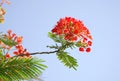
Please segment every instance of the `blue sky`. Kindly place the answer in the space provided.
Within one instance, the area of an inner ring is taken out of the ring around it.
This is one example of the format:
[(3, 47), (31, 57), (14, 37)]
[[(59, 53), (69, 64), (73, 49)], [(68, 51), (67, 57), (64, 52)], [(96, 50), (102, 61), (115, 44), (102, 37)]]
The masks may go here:
[(48, 67), (43, 73), (40, 77), (45, 81), (120, 81), (120, 47), (119, 49), (120, 42), (119, 44), (120, 39), (119, 34), (120, 36), (120, 1), (118, 0), (10, 0), (12, 4), (8, 5), (4, 4), (4, 8), (6, 9), (7, 13), (5, 16), (5, 22), (4, 24), (0, 24), (0, 30), (5, 32), (6, 30), (11, 29), (16, 33), (20, 35), (24, 36), (23, 44), (30, 52), (43, 51), (47, 51), (51, 50), (45, 47), (48, 45), (52, 45), (55, 43), (49, 38), (48, 38), (47, 34), (54, 26), (59, 19), (59, 18), (63, 17), (68, 16), (74, 17), (83, 21), (84, 23), (89, 29), (92, 35), (94, 40), (93, 41), (92, 51), (89, 53), (82, 53), (77, 50), (79, 49), (69, 50), (70, 54), (76, 58), (77, 58), (79, 66), (77, 71), (72, 70), (67, 68), (57, 59), (55, 54), (47, 55), (37, 55), (37, 57), (41, 58), (47, 61), (44, 63), (49, 66)]

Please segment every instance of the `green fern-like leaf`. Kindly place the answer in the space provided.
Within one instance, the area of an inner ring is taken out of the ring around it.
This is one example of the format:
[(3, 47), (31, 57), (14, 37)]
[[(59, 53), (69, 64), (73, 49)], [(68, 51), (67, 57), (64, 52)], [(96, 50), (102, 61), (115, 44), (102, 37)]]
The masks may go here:
[(6, 45), (11, 46), (15, 46), (17, 44), (14, 40), (10, 40), (7, 38), (0, 37), (0, 41), (1, 41)]
[(55, 41), (56, 42), (60, 42), (57, 37), (57, 35), (50, 32), (48, 32), (48, 37), (49, 37)]
[(77, 70), (76, 67), (78, 66), (77, 61), (76, 59), (69, 55), (67, 54), (69, 53), (65, 52), (61, 51), (63, 52), (58, 52), (57, 54), (59, 61), (60, 59), (63, 64), (64, 62), (64, 65), (70, 68), (74, 68), (72, 69)]
[(0, 50), (0, 61), (3, 56), (4, 58), (3, 53), (1, 47)]
[(31, 58), (23, 57), (24, 58), (17, 57), (13, 57), (15, 58), (10, 58), (6, 60), (2, 61), (0, 61), (0, 80), (7, 81), (16, 81), (29, 80), (29, 79), (38, 77), (42, 72), (43, 69), (44, 71), (46, 67), (48, 67), (40, 63), (45, 61), (43, 61), (43, 60), (35, 58)]

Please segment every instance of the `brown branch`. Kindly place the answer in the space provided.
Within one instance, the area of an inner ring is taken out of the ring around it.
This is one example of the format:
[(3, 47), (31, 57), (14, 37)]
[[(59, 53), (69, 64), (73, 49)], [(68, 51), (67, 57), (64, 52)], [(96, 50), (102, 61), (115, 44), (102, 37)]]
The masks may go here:
[[(72, 44), (72, 43), (67, 42), (65, 45), (61, 46), (58, 48), (56, 49), (58, 50), (47, 52), (38, 52), (30, 53), (30, 55), (43, 54), (49, 54), (59, 52), (61, 50), (66, 48), (66, 46)], [(20, 56), (23, 55), (25, 54), (20, 54)]]
[[(61, 46), (58, 48), (56, 49), (58, 50), (46, 52), (37, 52), (29, 53), (30, 55), (43, 54), (51, 54), (59, 52), (59, 51), (64, 49), (65, 50), (67, 45), (68, 46), (71, 44), (73, 44), (68, 42), (66, 44)], [(20, 54), (16, 56), (13, 57), (23, 56), (27, 56), (27, 54)]]
[[(54, 50), (56, 51), (44, 52), (39, 52), (29, 53), (30, 55), (43, 54), (50, 54), (58, 52), (60, 50)], [(14, 57), (23, 56), (27, 56), (27, 54), (20, 54), (16, 56), (12, 56)]]
[(30, 55), (42, 54), (49, 54), (58, 52), (58, 50), (54, 50), (56, 51), (44, 52), (38, 52), (30, 53)]

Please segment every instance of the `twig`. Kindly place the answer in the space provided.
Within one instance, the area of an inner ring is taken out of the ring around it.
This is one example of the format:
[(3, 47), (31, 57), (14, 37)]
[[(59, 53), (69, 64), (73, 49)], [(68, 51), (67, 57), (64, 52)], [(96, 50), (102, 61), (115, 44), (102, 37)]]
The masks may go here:
[(54, 50), (56, 51), (44, 52), (38, 52), (30, 53), (30, 55), (42, 54), (49, 54), (58, 52), (58, 50)]
[[(61, 46), (56, 48), (58, 50), (46, 52), (39, 52), (29, 53), (30, 55), (43, 54), (51, 54), (56, 53), (64, 49), (64, 51), (67, 47), (68, 46), (71, 44), (73, 44), (68, 42), (67, 43)], [(13, 57), (23, 56), (27, 56), (27, 54), (20, 54), (18, 55)]]

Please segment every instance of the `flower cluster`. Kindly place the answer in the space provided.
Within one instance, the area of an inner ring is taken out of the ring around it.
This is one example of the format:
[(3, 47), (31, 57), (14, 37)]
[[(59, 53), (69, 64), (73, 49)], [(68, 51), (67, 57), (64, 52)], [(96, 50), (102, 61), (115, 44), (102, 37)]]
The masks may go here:
[(0, 9), (0, 23), (4, 23), (4, 16), (6, 12), (5, 11), (1, 6)]
[(88, 52), (92, 51), (91, 50), (90, 46), (92, 46), (92, 41), (91, 41), (86, 38), (84, 38), (77, 42), (78, 46), (80, 43), (79, 51), (84, 52), (84, 51)]
[(2, 3), (5, 3), (10, 4), (9, 0), (1, 0), (0, 5), (0, 23), (4, 23), (4, 16), (6, 12), (1, 6), (4, 4)]
[(15, 48), (13, 52), (14, 55), (20, 56), (24, 56), (31, 57), (29, 53), (29, 51), (28, 53), (26, 49), (24, 49), (23, 45), (22, 47), (22, 43), (23, 37), (21, 36), (17, 36), (14, 32), (13, 34), (11, 30), (8, 30), (6, 35), (5, 33), (2, 37), (2, 38), (6, 39), (7, 42), (7, 40), (12, 42), (14, 44), (10, 45), (6, 45), (5, 40), (0, 40), (0, 47), (7, 51), (5, 54), (6, 58), (10, 58), (10, 54), (7, 52), (10, 50), (14, 47)]
[[(79, 50), (82, 51), (85, 49), (86, 49), (86, 52), (90, 52), (90, 50), (89, 46), (91, 46), (92, 45), (92, 41), (90, 40), (92, 40), (92, 36), (91, 36), (89, 31), (85, 25), (84, 27), (84, 23), (83, 25), (82, 21), (76, 19), (71, 17), (64, 17), (66, 18), (62, 18), (60, 19), (52, 30), (52, 34), (53, 33), (59, 36), (63, 36), (66, 41), (73, 42), (81, 43), (80, 47), (79, 45)], [(89, 45), (90, 43), (91, 43), (91, 45)]]

